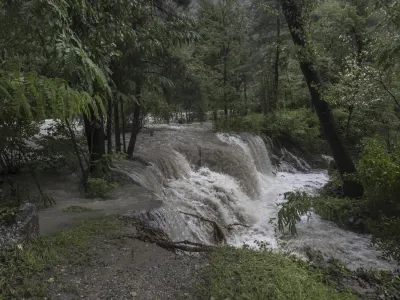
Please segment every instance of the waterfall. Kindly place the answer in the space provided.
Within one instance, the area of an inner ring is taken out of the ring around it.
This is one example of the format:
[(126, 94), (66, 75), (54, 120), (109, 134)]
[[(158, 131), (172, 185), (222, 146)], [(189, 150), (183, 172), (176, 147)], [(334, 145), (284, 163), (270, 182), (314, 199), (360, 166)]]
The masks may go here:
[(246, 245), (257, 248), (260, 242), (273, 249), (288, 251), (303, 256), (306, 248), (310, 246), (326, 255), (343, 261), (352, 269), (360, 266), (387, 269), (393, 269), (391, 264), (376, 257), (381, 253), (370, 245), (370, 237), (345, 231), (333, 224), (322, 220), (314, 214), (310, 220), (303, 219), (298, 225), (298, 237), (283, 240), (276, 228), (276, 220), (279, 204), (285, 201), (283, 196), (285, 192), (299, 190), (312, 194), (326, 183), (328, 179), (327, 172), (313, 172), (307, 163), (286, 150), (282, 150), (283, 157), (287, 157), (288, 161), (282, 162), (275, 176), (269, 155), (262, 138), (251, 134), (225, 134), (212, 132), (209, 126), (196, 125), (153, 126), (154, 135), (144, 134), (139, 135), (138, 149), (139, 160), (126, 163), (119, 166), (136, 182), (152, 191), (164, 204), (162, 208), (142, 216), (161, 227), (174, 240), (184, 239), (210, 244), (215, 243), (214, 221), (223, 232), (228, 244), (239, 247)]

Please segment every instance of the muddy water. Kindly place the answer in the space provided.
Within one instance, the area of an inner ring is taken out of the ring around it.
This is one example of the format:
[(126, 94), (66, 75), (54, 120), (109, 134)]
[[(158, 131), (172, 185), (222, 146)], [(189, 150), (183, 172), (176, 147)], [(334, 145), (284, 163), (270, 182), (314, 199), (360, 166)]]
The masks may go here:
[[(321, 251), (326, 258), (332, 257), (341, 260), (350, 268), (362, 267), (367, 268), (395, 269), (395, 265), (378, 258), (381, 253), (371, 246), (369, 237), (342, 230), (332, 223), (321, 220), (318, 216), (311, 214), (310, 218), (305, 217), (298, 223), (298, 236), (292, 238), (282, 237), (276, 229), (276, 219), (279, 206), (284, 200), (283, 193), (298, 190), (313, 193), (327, 182), (328, 178), (326, 171), (312, 171), (305, 173), (292, 173), (282, 171), (296, 169), (285, 162), (280, 170), (275, 170), (270, 161), (270, 156), (261, 137), (249, 134), (239, 134), (231, 135), (212, 132), (210, 124), (195, 125), (153, 125), (152, 135), (145, 131), (138, 137), (137, 156), (141, 158), (134, 162), (124, 163), (118, 166), (128, 174), (139, 184), (153, 191), (164, 204), (162, 208), (153, 211), (151, 219), (164, 229), (175, 240), (189, 239), (206, 243), (215, 243), (214, 232), (210, 222), (205, 222), (204, 218), (216, 222), (223, 230), (229, 244), (240, 247), (245, 244), (256, 248), (261, 241), (272, 249), (288, 251), (303, 256), (307, 247)], [(304, 169), (309, 169), (306, 163), (295, 157)], [(148, 165), (140, 164), (145, 160)]]

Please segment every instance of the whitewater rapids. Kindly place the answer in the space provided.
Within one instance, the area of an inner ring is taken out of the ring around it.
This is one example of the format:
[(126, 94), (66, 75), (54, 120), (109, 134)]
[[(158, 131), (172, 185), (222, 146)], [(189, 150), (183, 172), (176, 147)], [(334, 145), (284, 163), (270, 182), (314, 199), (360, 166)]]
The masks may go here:
[(137, 146), (137, 160), (119, 165), (134, 181), (150, 190), (163, 202), (164, 206), (148, 215), (150, 221), (155, 222), (165, 230), (173, 240), (191, 240), (210, 244), (215, 242), (213, 225), (192, 215), (214, 221), (224, 230), (228, 244), (237, 247), (245, 245), (256, 249), (261, 241), (272, 249), (287, 251), (305, 257), (306, 249), (320, 250), (327, 259), (331, 257), (340, 260), (350, 269), (366, 268), (393, 270), (397, 265), (379, 258), (381, 253), (370, 244), (370, 237), (346, 231), (329, 222), (321, 220), (317, 215), (311, 214), (310, 218), (304, 216), (297, 226), (299, 234), (295, 237), (284, 237), (276, 230), (276, 220), (280, 205), (284, 200), (283, 193), (290, 191), (303, 191), (313, 194), (329, 180), (326, 170), (311, 170), (307, 163), (291, 154), (299, 166), (308, 169), (307, 173), (293, 172), (297, 167), (282, 161), (280, 166), (273, 168), (268, 151), (262, 138), (252, 134), (231, 134), (213, 133), (210, 124), (195, 125), (152, 125), (152, 134), (144, 132), (139, 135)]

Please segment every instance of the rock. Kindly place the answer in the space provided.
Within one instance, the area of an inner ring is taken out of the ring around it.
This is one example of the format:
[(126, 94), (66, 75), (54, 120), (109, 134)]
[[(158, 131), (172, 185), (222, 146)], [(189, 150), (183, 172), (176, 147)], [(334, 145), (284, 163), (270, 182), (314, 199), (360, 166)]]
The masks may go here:
[(137, 293), (136, 292), (132, 292), (130, 293), (132, 297), (136, 297), (137, 295)]
[(14, 247), (17, 245), (36, 238), (39, 237), (39, 219), (36, 206), (30, 203), (26, 203), (20, 207), (17, 214), (14, 222), (10, 225), (6, 225), (0, 226), (0, 249), (9, 249)]

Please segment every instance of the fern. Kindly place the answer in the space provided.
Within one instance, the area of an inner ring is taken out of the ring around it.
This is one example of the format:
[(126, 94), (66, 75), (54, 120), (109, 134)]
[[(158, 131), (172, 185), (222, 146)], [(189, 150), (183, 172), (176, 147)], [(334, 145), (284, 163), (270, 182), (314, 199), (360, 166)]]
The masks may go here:
[[(40, 120), (47, 117), (52, 118), (67, 119), (89, 112), (89, 105), (95, 109), (96, 116), (99, 117), (99, 108), (101, 112), (106, 112), (101, 99), (98, 96), (92, 97), (86, 92), (80, 92), (68, 86), (64, 80), (57, 78), (47, 78), (34, 73), (29, 73), (25, 74), (18, 72), (14, 72), (13, 75), (5, 76), (0, 77), (0, 92), (10, 101), (8, 105), (17, 116), (21, 116), (21, 111), (26, 117)], [(17, 78), (14, 76), (20, 76)]]

